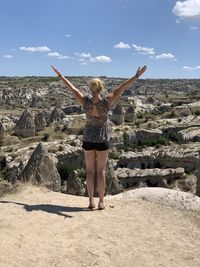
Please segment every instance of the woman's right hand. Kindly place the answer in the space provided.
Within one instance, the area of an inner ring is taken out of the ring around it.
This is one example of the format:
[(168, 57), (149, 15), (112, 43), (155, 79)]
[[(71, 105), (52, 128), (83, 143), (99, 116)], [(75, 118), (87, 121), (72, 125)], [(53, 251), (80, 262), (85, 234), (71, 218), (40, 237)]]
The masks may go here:
[(61, 74), (52, 64), (51, 66), (52, 68), (59, 77), (61, 76)]

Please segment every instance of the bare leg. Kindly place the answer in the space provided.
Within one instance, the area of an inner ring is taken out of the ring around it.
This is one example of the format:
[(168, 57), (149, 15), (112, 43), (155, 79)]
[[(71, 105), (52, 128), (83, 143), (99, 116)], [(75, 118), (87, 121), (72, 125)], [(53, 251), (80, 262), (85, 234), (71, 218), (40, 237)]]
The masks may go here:
[(99, 207), (100, 209), (104, 209), (105, 208), (104, 204), (105, 186), (105, 172), (106, 164), (108, 156), (108, 150), (104, 151), (96, 151), (97, 159), (97, 181), (99, 197)]
[(86, 178), (87, 190), (89, 198), (89, 208), (95, 208), (94, 199), (93, 200), (94, 184), (94, 179), (96, 163), (96, 151), (94, 150), (90, 150), (88, 151), (84, 150), (86, 165)]

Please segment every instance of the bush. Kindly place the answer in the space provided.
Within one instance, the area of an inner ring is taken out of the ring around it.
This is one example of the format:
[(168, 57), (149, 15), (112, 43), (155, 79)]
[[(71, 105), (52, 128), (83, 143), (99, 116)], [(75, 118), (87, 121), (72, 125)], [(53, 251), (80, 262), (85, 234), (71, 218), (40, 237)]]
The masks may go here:
[(42, 139), (42, 141), (47, 142), (49, 140), (50, 134), (49, 133), (45, 133)]
[(74, 168), (68, 165), (64, 164), (61, 164), (57, 166), (57, 168), (61, 178), (61, 180), (67, 180), (69, 176), (69, 175), (74, 169)]

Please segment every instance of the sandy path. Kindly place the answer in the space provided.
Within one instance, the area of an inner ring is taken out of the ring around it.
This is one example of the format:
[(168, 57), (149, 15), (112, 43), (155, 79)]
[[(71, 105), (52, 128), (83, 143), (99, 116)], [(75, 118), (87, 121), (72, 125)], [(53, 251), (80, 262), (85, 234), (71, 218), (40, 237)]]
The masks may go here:
[(141, 199), (126, 201), (110, 198), (106, 200), (107, 209), (102, 211), (97, 210), (93, 211), (87, 211), (87, 198), (66, 195), (49, 191), (44, 188), (39, 188), (26, 185), (20, 193), (5, 196), (0, 199), (0, 267), (45, 267), (54, 266), (58, 267), (75, 266), (131, 266), (136, 267), (157, 266), (200, 267), (200, 213), (167, 207)]

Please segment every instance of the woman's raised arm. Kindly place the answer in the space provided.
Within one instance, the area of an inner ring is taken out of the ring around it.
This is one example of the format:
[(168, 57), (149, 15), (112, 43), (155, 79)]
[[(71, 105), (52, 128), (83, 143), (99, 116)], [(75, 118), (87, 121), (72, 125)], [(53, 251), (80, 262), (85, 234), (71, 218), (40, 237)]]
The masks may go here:
[(139, 67), (137, 70), (136, 74), (132, 77), (124, 82), (120, 85), (111, 93), (107, 96), (107, 98), (112, 106), (117, 100), (122, 93), (130, 86), (132, 86), (133, 83), (146, 71), (147, 67), (146, 65), (141, 68)]
[(83, 97), (84, 97), (82, 93), (68, 80), (52, 65), (51, 66), (52, 68), (58, 76), (58, 77), (62, 78), (61, 79), (67, 87), (74, 95), (77, 101), (82, 105), (83, 105)]

